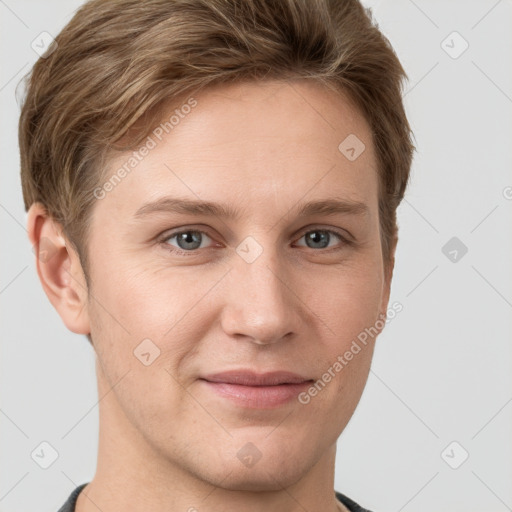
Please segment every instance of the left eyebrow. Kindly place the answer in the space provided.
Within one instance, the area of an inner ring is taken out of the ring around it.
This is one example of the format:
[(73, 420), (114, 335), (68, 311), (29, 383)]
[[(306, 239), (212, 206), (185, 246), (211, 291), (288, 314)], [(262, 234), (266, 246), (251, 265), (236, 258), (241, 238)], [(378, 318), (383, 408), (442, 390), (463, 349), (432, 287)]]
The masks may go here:
[[(203, 215), (235, 220), (240, 217), (240, 213), (229, 205), (225, 204), (181, 198), (165, 197), (144, 205), (138, 209), (134, 216), (136, 218), (144, 217), (154, 213), (158, 213), (162, 212), (195, 215), (199, 216)], [(305, 217), (319, 215), (335, 215), (339, 214), (360, 216), (369, 214), (369, 209), (366, 204), (358, 201), (332, 198), (304, 203), (299, 203), (295, 208), (298, 217)]]
[(361, 216), (369, 214), (369, 208), (364, 202), (342, 199), (333, 199), (329, 199), (317, 201), (314, 201), (298, 205), (298, 216), (303, 217), (318, 215), (335, 215), (340, 214)]

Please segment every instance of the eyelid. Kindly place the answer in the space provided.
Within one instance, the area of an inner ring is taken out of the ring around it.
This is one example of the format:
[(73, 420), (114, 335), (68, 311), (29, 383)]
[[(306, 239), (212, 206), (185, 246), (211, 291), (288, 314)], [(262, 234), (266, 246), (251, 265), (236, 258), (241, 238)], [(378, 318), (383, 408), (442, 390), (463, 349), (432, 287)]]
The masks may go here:
[(351, 233), (347, 230), (342, 228), (329, 225), (317, 224), (311, 224), (299, 229), (298, 233), (302, 236), (311, 231), (324, 231), (336, 234), (338, 236), (348, 241), (355, 241), (355, 239)]
[[(350, 233), (340, 230), (328, 227), (317, 226), (313, 225), (314, 226), (308, 226), (300, 231), (300, 236), (296, 239), (298, 240), (305, 236), (307, 233), (317, 231), (327, 232), (336, 236), (341, 241), (341, 245), (349, 245), (354, 243), (353, 238)], [(332, 247), (323, 249), (325, 251), (335, 249), (335, 247)], [(318, 252), (322, 251), (322, 249), (319, 249)]]

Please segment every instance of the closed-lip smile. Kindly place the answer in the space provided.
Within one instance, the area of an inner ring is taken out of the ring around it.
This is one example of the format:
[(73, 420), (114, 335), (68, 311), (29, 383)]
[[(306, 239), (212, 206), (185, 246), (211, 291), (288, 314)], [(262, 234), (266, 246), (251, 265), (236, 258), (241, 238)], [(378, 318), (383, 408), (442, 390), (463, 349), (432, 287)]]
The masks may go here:
[(276, 371), (261, 373), (246, 369), (239, 369), (210, 374), (200, 378), (208, 387), (214, 393), (235, 403), (239, 406), (262, 409), (272, 409), (284, 405), (297, 395), (315, 380), (289, 371)]

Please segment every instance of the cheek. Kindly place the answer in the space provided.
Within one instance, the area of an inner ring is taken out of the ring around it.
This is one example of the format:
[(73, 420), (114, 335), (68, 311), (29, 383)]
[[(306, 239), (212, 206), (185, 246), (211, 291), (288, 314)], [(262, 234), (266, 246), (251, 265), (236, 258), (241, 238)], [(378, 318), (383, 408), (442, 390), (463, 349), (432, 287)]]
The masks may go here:
[(128, 336), (133, 340), (155, 337), (155, 342), (161, 338), (171, 329), (178, 325), (204, 291), (200, 287), (200, 282), (194, 283), (176, 271), (172, 276), (165, 268), (155, 269), (148, 269), (146, 265), (132, 258), (115, 266), (107, 264), (97, 269), (93, 293), (97, 300), (103, 320), (124, 337)]
[(379, 316), (383, 293), (383, 276), (377, 261), (369, 263), (365, 261), (358, 265), (353, 265), (331, 273), (320, 280), (316, 280), (317, 285), (307, 293), (307, 302), (329, 328), (334, 339), (343, 344), (366, 328), (374, 325)]
[(323, 336), (316, 345), (310, 344), (303, 347), (309, 361), (317, 361), (317, 369), (321, 380), (330, 390), (326, 393), (318, 393), (324, 396), (317, 402), (336, 400), (338, 395), (344, 395), (343, 407), (355, 406), (364, 387), (370, 366), (376, 338), (384, 324), (380, 314), (382, 295), (382, 275), (377, 264), (373, 265), (366, 264), (358, 268), (345, 269), (320, 284), (315, 293), (310, 293), (308, 298), (316, 316)]
[[(112, 410), (122, 409), (123, 413), (119, 412), (120, 417), (126, 415), (139, 430), (155, 437), (160, 430), (162, 420), (165, 424), (175, 414), (184, 414), (191, 405), (182, 389), (176, 369), (180, 367), (180, 362), (193, 352), (193, 340), (199, 339), (194, 334), (185, 332), (185, 323), (177, 322), (185, 313), (180, 306), (184, 299), (175, 288), (164, 296), (159, 289), (144, 286), (133, 279), (116, 282), (106, 281), (96, 291), (98, 300), (92, 305), (91, 332), (105, 387), (102, 394), (107, 394), (111, 389)], [(164, 333), (170, 330), (165, 337)]]
[(181, 373), (183, 360), (193, 358), (200, 340), (204, 338), (215, 317), (214, 307), (207, 296), (211, 287), (219, 278), (209, 275), (178, 272), (150, 271), (135, 262), (119, 265), (116, 269), (105, 266), (97, 273), (93, 295), (96, 300), (92, 300), (91, 331), (98, 354), (112, 382), (129, 370), (141, 380), (142, 387), (154, 394), (156, 390), (165, 390), (173, 376), (185, 380)]

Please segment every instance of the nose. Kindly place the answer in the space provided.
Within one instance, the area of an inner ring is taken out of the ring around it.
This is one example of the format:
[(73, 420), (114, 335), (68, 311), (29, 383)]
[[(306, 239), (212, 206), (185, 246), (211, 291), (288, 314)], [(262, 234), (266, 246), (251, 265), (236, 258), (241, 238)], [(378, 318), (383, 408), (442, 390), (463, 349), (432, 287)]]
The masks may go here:
[(301, 305), (298, 291), (293, 289), (293, 285), (290, 280), (290, 272), (286, 269), (284, 264), (273, 251), (266, 249), (255, 261), (248, 263), (235, 253), (233, 260), (233, 267), (229, 274), (225, 292), (226, 299), (221, 316), (221, 324), (225, 333), (232, 337), (248, 340), (259, 345), (273, 344), (283, 340), (290, 340), (299, 332), (304, 316), (300, 311)]

